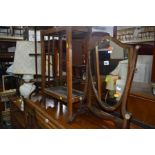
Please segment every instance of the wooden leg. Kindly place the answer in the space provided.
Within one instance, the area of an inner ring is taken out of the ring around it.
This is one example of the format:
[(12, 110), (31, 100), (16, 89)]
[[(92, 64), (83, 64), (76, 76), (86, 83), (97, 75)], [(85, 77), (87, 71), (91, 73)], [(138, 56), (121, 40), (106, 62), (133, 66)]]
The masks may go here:
[(67, 105), (68, 111), (68, 119), (69, 121), (72, 120), (73, 109), (72, 108), (72, 31), (71, 27), (67, 27), (66, 31), (67, 35), (66, 46), (66, 60), (67, 76), (67, 97), (68, 101)]

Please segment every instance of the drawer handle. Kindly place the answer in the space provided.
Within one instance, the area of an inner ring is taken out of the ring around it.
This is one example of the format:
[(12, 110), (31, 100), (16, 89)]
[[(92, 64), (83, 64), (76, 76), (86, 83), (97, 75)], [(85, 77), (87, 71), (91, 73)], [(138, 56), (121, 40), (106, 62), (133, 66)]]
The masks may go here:
[(49, 121), (46, 117), (45, 119), (45, 123), (49, 123)]

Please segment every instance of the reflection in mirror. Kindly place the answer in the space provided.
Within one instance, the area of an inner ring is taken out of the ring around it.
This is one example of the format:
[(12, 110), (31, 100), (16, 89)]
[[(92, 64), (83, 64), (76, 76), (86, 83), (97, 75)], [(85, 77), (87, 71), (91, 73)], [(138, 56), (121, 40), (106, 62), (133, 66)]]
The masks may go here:
[(112, 40), (105, 39), (103, 40), (97, 44), (95, 49), (91, 50), (90, 55), (90, 59), (91, 71), (94, 88), (96, 89), (98, 96), (103, 102), (104, 103), (109, 106), (115, 106), (121, 99), (125, 86), (127, 77), (128, 67), (128, 49), (125, 49), (121, 47), (117, 44), (112, 41)]

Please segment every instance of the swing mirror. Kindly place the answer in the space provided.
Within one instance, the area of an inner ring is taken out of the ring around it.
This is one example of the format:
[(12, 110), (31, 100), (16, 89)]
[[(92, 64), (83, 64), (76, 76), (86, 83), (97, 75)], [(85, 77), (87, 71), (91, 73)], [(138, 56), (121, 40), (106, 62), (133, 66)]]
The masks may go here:
[[(126, 83), (127, 76), (128, 70), (128, 48), (124, 48), (123, 46), (113, 39), (109, 37), (108, 39), (105, 38), (98, 42), (95, 46), (95, 48), (90, 51), (89, 64), (91, 81), (94, 93), (95, 93), (97, 99), (103, 106), (106, 110), (112, 110), (120, 105), (120, 101), (123, 94)], [(112, 108), (107, 108), (110, 107)]]

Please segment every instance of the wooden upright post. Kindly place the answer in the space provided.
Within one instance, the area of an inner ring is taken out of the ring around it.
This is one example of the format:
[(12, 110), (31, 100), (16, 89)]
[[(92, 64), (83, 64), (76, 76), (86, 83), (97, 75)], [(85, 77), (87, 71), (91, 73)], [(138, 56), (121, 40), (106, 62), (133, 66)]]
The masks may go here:
[(55, 79), (57, 79), (58, 75), (58, 51), (57, 47), (54, 51), (54, 68), (55, 72), (54, 70), (55, 75)]
[(88, 101), (87, 99), (88, 105), (89, 108), (92, 104), (92, 92), (93, 92), (91, 83), (89, 82), (91, 82), (90, 77), (90, 68), (88, 66), (92, 66), (90, 64), (90, 55), (91, 49), (92, 35), (92, 27), (89, 27), (89, 31), (88, 36), (86, 42), (86, 44), (87, 48), (86, 46), (87, 51), (86, 58), (87, 56), (87, 69), (86, 67), (88, 74), (88, 82), (87, 80), (88, 84), (86, 85), (88, 85), (87, 89), (88, 95), (87, 93), (88, 97)]
[(117, 26), (114, 26), (113, 29), (113, 36), (116, 40), (117, 38)]
[(70, 121), (72, 118), (72, 31), (71, 27), (67, 27), (66, 30), (66, 36), (67, 34), (66, 43), (66, 61), (67, 77), (67, 92), (68, 108), (68, 117)]
[(41, 67), (42, 81), (42, 93), (44, 91), (46, 80), (46, 76), (45, 78), (46, 74), (46, 62), (45, 51), (44, 40), (44, 36), (41, 32), (41, 52), (42, 50), (41, 55), (41, 59), (42, 57), (41, 62)]
[(52, 36), (53, 40), (52, 38), (52, 66), (53, 76), (55, 79), (56, 74), (55, 76), (55, 43), (54, 36)]
[(51, 48), (50, 43), (50, 35), (48, 35), (48, 83), (50, 80), (50, 52)]
[(96, 64), (96, 69), (97, 81), (98, 95), (101, 100), (101, 88), (100, 75), (99, 62), (99, 56), (98, 52), (98, 48), (97, 46), (95, 50)]
[(36, 78), (37, 82), (38, 80), (38, 72), (37, 59), (37, 35), (36, 30), (37, 32), (36, 27), (34, 27), (34, 35), (35, 49), (35, 64)]
[(63, 67), (62, 58), (62, 44), (63, 46), (62, 38), (63, 37), (59, 36), (59, 72), (60, 82), (62, 82), (62, 65)]

